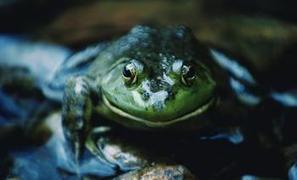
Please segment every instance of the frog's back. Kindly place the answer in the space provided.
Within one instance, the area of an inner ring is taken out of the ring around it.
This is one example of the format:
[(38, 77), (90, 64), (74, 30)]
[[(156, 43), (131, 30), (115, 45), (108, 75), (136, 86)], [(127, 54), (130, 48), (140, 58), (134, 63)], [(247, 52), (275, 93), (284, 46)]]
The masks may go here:
[[(132, 28), (129, 33), (125, 35), (109, 44), (109, 46), (102, 51), (100, 53), (92, 66), (89, 74), (92, 76), (102, 77), (108, 72), (111, 67), (120, 61), (125, 57), (140, 59), (145, 59), (146, 62), (152, 63), (158, 59), (157, 57), (163, 54), (173, 54), (177, 56), (182, 59), (197, 60), (190, 57), (204, 56), (206, 51), (203, 47), (205, 46), (199, 46), (197, 42), (190, 29), (189, 29), (184, 26), (175, 26), (163, 28), (146, 26), (141, 25), (137, 25)], [(199, 59), (199, 61), (204, 59), (203, 58)]]

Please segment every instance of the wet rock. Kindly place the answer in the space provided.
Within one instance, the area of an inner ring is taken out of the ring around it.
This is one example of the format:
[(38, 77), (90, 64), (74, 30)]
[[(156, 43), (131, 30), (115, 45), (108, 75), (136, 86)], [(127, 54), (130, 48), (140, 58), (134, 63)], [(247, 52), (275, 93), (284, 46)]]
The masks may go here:
[(116, 180), (120, 180), (131, 179), (135, 180), (139, 179), (144, 180), (183, 180), (183, 179), (187, 180), (196, 179), (192, 173), (185, 167), (181, 165), (171, 165), (159, 164), (154, 166), (145, 168), (143, 169), (130, 172), (115, 178), (113, 179)]

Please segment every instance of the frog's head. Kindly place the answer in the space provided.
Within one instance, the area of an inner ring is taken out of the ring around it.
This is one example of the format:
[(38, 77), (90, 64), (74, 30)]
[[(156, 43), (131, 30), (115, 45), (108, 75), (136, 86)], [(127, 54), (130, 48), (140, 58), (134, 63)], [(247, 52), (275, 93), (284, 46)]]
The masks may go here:
[(114, 115), (117, 115), (117, 120), (126, 125), (136, 124), (136, 126), (160, 127), (164, 127), (189, 120), (199, 121), (199, 116), (206, 113), (215, 103), (215, 83), (211, 76), (210, 72), (200, 60), (207, 60), (208, 56), (204, 48), (199, 45), (190, 30), (184, 26), (180, 26), (161, 29), (157, 29), (141, 26), (137, 26), (131, 30), (129, 34), (115, 43), (128, 46), (125, 51), (119, 54), (116, 62), (102, 79), (102, 84), (103, 102)]

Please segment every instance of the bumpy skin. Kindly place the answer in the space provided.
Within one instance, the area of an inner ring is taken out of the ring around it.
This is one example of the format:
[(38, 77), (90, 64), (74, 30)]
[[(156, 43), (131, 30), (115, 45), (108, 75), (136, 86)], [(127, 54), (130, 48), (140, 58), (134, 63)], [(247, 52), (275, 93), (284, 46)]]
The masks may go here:
[(98, 113), (106, 119), (116, 121), (125, 126), (130, 128), (154, 130), (174, 129), (179, 131), (204, 127), (208, 122), (204, 117), (206, 113), (215, 103), (215, 83), (211, 76), (209, 71), (201, 61), (209, 61), (208, 51), (198, 43), (189, 29), (183, 26), (178, 26), (166, 28), (152, 28), (145, 26), (135, 26), (128, 34), (117, 40), (105, 46), (98, 54), (94, 61), (85, 72), (75, 77), (70, 78), (66, 84), (63, 101), (63, 122), (65, 131), (67, 136), (71, 141), (76, 143), (75, 148), (77, 153), (91, 128), (91, 116), (94, 112)]

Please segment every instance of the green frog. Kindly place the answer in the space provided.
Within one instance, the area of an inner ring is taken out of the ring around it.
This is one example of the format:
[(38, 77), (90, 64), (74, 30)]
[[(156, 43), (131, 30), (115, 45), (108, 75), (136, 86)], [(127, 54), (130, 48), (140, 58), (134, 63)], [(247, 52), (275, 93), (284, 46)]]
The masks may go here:
[[(64, 133), (70, 144), (76, 160), (79, 161), (84, 154), (85, 148), (102, 161), (110, 164), (125, 160), (133, 163), (146, 161), (133, 156), (121, 154), (121, 148), (109, 142), (108, 138), (97, 136), (97, 134), (103, 134), (110, 129), (104, 126), (108, 120), (113, 121), (114, 125), (119, 124), (120, 129), (136, 130), (134, 135), (141, 131), (148, 133), (169, 133), (186, 134), (190, 132), (198, 132), (208, 127), (215, 129), (219, 127), (232, 126), (233, 120), (240, 121), (249, 113), (250, 107), (260, 104), (263, 96), (256, 91), (258, 84), (253, 76), (244, 66), (213, 49), (209, 49), (197, 41), (190, 29), (184, 26), (159, 27), (139, 26), (134, 27), (125, 35), (114, 41), (95, 45), (75, 54), (67, 49), (43, 47), (38, 44), (36, 52), (40, 46), (43, 53), (47, 50), (46, 60), (51, 57), (51, 63), (45, 62), (43, 66), (36, 66), (36, 62), (41, 60), (35, 57), (30, 44), (30, 53), (23, 50), (24, 54), (23, 59), (28, 59), (32, 61), (21, 61), (13, 56), (10, 61), (0, 59), (1, 65), (20, 64), (25, 65), (40, 88), (45, 96), (62, 104), (62, 121)], [(288, 106), (295, 105), (295, 100), (289, 101), (281, 98), (280, 102)], [(133, 157), (129, 159), (115, 158), (119, 155)], [(125, 168), (125, 163), (119, 165)], [(223, 116), (225, 121), (220, 121)], [(14, 79), (13, 75), (8, 79)], [(221, 72), (220, 68), (226, 70)]]
[[(275, 98), (275, 92), (262, 92), (257, 80), (245, 66), (214, 49), (210, 49), (198, 42), (190, 29), (184, 26), (160, 27), (136, 26), (125, 35), (117, 40), (95, 47), (96, 52), (88, 53), (91, 57), (76, 55), (76, 62), (89, 62), (82, 65), (86, 69), (79, 68), (82, 72), (68, 79), (65, 86), (62, 104), (63, 109), (62, 114), (65, 135), (72, 141), (77, 160), (81, 154), (85, 146), (99, 157), (106, 157), (98, 147), (100, 143), (95, 140), (90, 140), (89, 136), (93, 131), (94, 127), (100, 124), (103, 119), (114, 121), (131, 130), (139, 130), (153, 132), (173, 132), (179, 135), (194, 131), (198, 132), (205, 128), (234, 130), (232, 126), (242, 125), (252, 116), (248, 113), (254, 114), (253, 108), (264, 102), (267, 96), (285, 106), (294, 106), (294, 103), (289, 103), (282, 98), (280, 99)], [(242, 134), (236, 130), (231, 133), (239, 143), (243, 140)], [(226, 136), (221, 131), (219, 135), (213, 138)], [(107, 162), (107, 158), (100, 158)], [(169, 138), (162, 142), (170, 141)], [(66, 72), (63, 68), (60, 72)], [(221, 121), (224, 116), (224, 122)]]
[[(142, 167), (147, 160), (141, 156), (132, 156), (131, 152), (119, 151), (123, 154), (127, 153), (134, 158), (136, 162), (131, 158), (124, 158), (127, 163), (121, 163), (119, 159), (113, 157), (112, 161), (99, 144), (100, 138), (93, 138), (94, 130), (103, 125), (105, 120), (110, 120), (130, 130), (153, 132), (165, 132), (183, 134), (204, 128), (212, 124), (207, 115), (216, 105), (218, 101), (216, 90), (216, 83), (209, 68), (203, 62), (211, 60), (206, 48), (197, 41), (190, 29), (184, 26), (178, 26), (162, 28), (154, 28), (146, 26), (137, 26), (131, 29), (129, 33), (115, 41), (103, 45), (93, 47), (98, 51), (89, 57), (76, 55), (68, 59), (69, 63), (77, 61), (76, 65), (69, 66), (64, 64), (54, 77), (65, 77), (65, 72), (71, 72), (67, 67), (77, 68), (77, 64), (84, 62), (85, 71), (80, 67), (81, 73), (74, 75), (69, 73), (69, 78), (65, 84), (62, 105), (62, 112), (64, 132), (71, 145), (77, 160), (82, 158), (85, 147), (101, 160), (110, 166), (118, 165), (123, 170), (138, 167)], [(80, 53), (89, 52), (93, 49), (88, 49)], [(127, 145), (118, 146), (120, 150)], [(103, 147), (110, 147), (107, 142)], [(139, 132), (140, 137), (143, 132)]]
[[(139, 26), (134, 27), (125, 35), (114, 41), (91, 46), (77, 53), (73, 53), (65, 47), (51, 46), (46, 44), (22, 42), (1, 38), (5, 45), (1, 52), (6, 58), (0, 60), (2, 68), (8, 70), (11, 65), (17, 73), (19, 66), (22, 72), (3, 79), (10, 82), (21, 77), (27, 77), (31, 82), (35, 82), (42, 91), (46, 98), (60, 102), (62, 106), (62, 118), (63, 130), (77, 161), (81, 160), (86, 148), (102, 161), (110, 165), (119, 159), (111, 160), (103, 149), (98, 146), (102, 143), (99, 138), (94, 139), (99, 134), (106, 131), (106, 127), (100, 128), (109, 120), (121, 125), (119, 129), (126, 129), (135, 130), (141, 135), (140, 131), (185, 134), (204, 128), (212, 123), (207, 114), (218, 104), (217, 89), (217, 84), (208, 65), (211, 59), (208, 49), (197, 41), (190, 29), (184, 26), (159, 27)], [(126, 163), (119, 165), (124, 169), (129, 165), (130, 159), (128, 158)], [(115, 147), (109, 144), (103, 137), (104, 142), (102, 146), (107, 147)], [(9, 52), (19, 49), (17, 54), (18, 58)], [(141, 162), (147, 162), (140, 158), (134, 157)], [(50, 64), (46, 61), (51, 57)], [(119, 150), (126, 145), (118, 147)], [(131, 163), (135, 163), (132, 157)]]
[(84, 133), (89, 130), (88, 123), (90, 123), (91, 114), (95, 112), (110, 120), (115, 121), (129, 128), (149, 130), (166, 130), (170, 129), (181, 130), (197, 129), (203, 127), (207, 122), (203, 116), (216, 104), (216, 83), (212, 77), (210, 70), (204, 65), (202, 60), (206, 60), (210, 57), (205, 53), (205, 48), (198, 43), (188, 28), (182, 26), (167, 28), (152, 28), (144, 26), (135, 26), (128, 34), (113, 42), (107, 45), (99, 52), (86, 72), (78, 76), (72, 77), (67, 81), (64, 92), (64, 96), (62, 104), (63, 108), (63, 122), (69, 137), (80, 140)]

